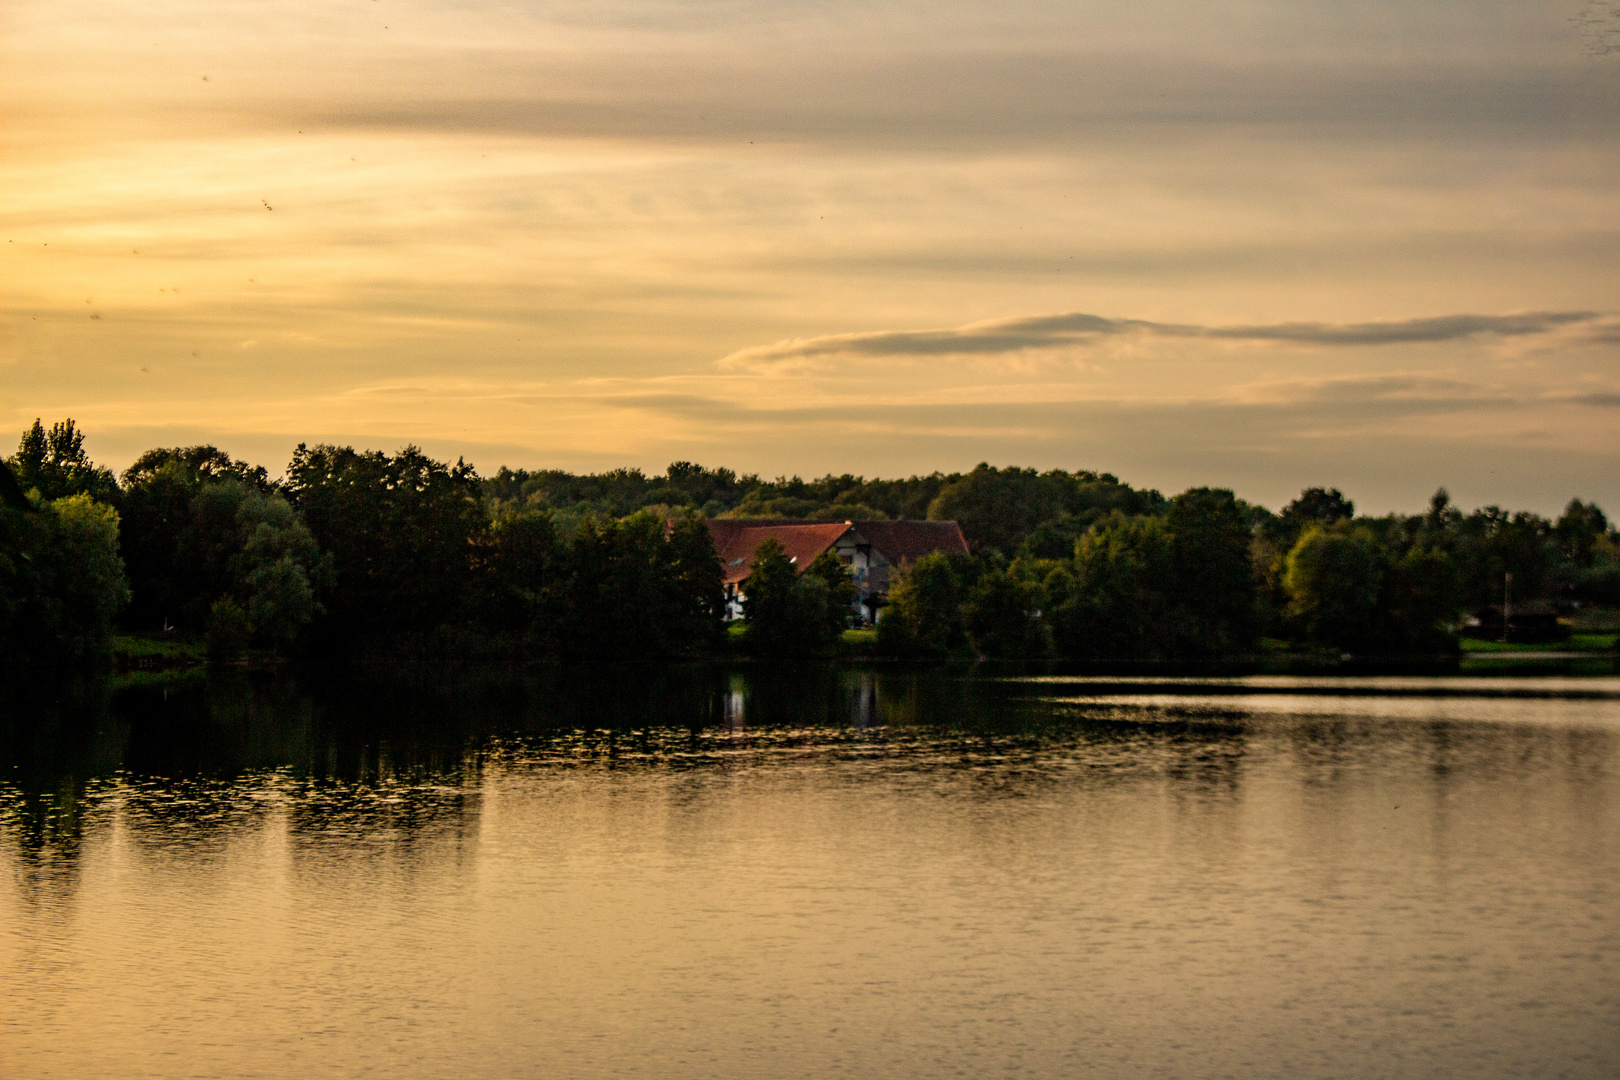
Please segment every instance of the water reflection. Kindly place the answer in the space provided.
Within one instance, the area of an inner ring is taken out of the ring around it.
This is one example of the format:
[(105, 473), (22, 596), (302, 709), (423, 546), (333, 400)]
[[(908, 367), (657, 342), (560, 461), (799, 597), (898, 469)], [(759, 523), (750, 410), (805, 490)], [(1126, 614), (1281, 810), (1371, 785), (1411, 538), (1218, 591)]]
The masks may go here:
[[(288, 677), (225, 672), (172, 685), (78, 685), (0, 717), (0, 818), (22, 863), (45, 877), (69, 875), (89, 819), (116, 794), (130, 834), (167, 845), (209, 845), (211, 836), (253, 823), (272, 805), (284, 806), (293, 832), (319, 832), (340, 818), (353, 836), (376, 831), (407, 837), (447, 820), (456, 831), (475, 827), (478, 788), (488, 765), (714, 768), (778, 756), (905, 760), (909, 769), (995, 762), (985, 783), (1015, 786), (1082, 768), (1097, 781), (1152, 772), (1188, 799), (1237, 796), (1258, 726), (1269, 734), (1260, 754), (1289, 753), (1303, 784), (1320, 789), (1346, 782), (1378, 755), (1422, 761), (1436, 785), (1460, 772), (1473, 780), (1556, 766), (1587, 785), (1602, 782), (1620, 680), (1551, 679), (1033, 677), (969, 668), (634, 667), (605, 671), (557, 668), (455, 670), (385, 682), (311, 683)], [(239, 781), (249, 776), (261, 793), (244, 797)], [(1555, 728), (1539, 735), (1526, 726), (1540, 722)]]
[[(1333, 758), (1391, 736), (1378, 719), (1422, 720), (1441, 743), (1457, 721), (1523, 724), (1551, 718), (1561, 727), (1607, 724), (1620, 693), (1617, 680), (1315, 679), (1090, 679), (998, 678), (973, 669), (712, 668), (643, 666), (603, 672), (557, 668), (458, 671), (389, 682), (306, 683), (294, 678), (226, 672), (175, 686), (79, 686), (51, 699), (0, 713), (0, 761), (18, 834), (30, 849), (73, 847), (93, 783), (121, 775), (169, 781), (203, 777), (218, 781), (278, 769), (302, 783), (391, 786), (474, 784), (490, 754), (514, 754), (617, 763), (787, 746), (848, 749), (866, 745), (1003, 752), (1081, 741), (1103, 748), (1121, 742), (1134, 754), (1142, 740), (1178, 748), (1173, 769), (1191, 778), (1231, 777), (1240, 766), (1246, 734), (1260, 716), (1275, 717), (1306, 756)], [(1553, 707), (1526, 711), (1524, 698), (1546, 698)], [(1446, 771), (1445, 754), (1436, 752), (1434, 769)]]
[(83, 686), (0, 720), (0, 959), (29, 993), (0, 989), (0, 1058), (30, 1074), (567, 1075), (958, 1075), (1477, 1075), (1506, 1071), (1612, 1076), (1620, 978), (1620, 909), (1608, 896), (1620, 866), (1620, 681), (1049, 678), (993, 668), (679, 668), (464, 670), (369, 684), (225, 673), (181, 685)]

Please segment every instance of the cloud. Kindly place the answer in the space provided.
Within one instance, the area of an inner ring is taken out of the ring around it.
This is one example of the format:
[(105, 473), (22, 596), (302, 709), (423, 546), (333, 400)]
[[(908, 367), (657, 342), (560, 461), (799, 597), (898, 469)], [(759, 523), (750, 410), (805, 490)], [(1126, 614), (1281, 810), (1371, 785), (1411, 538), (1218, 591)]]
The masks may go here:
[(1067, 313), (970, 324), (952, 329), (855, 333), (791, 339), (735, 352), (719, 361), (722, 368), (780, 372), (817, 368), (838, 357), (980, 357), (1090, 345), (1102, 339), (1130, 335), (1148, 337), (1294, 344), (1312, 346), (1367, 346), (1451, 342), (1484, 335), (1504, 337), (1545, 334), (1567, 326), (1597, 322), (1601, 316), (1593, 312), (1536, 312), (1506, 315), (1465, 314), (1405, 320), (1339, 324), (1304, 322), (1253, 325), (1205, 326), (1107, 318), (1083, 313)]
[(1337, 414), (1360, 410), (1388, 417), (1417, 413), (1513, 408), (1525, 405), (1529, 399), (1501, 386), (1438, 375), (1415, 373), (1381, 373), (1369, 375), (1273, 380), (1233, 388), (1232, 392), (1212, 400), (1236, 406), (1271, 406), (1296, 409), (1304, 414), (1324, 409)]
[(1589, 393), (1550, 396), (1548, 400), (1604, 408), (1620, 408), (1620, 393), (1593, 392)]
[(1593, 57), (1604, 57), (1620, 54), (1620, 4), (1613, 0), (1588, 0), (1581, 12), (1569, 20), (1577, 27), (1585, 41), (1588, 54)]
[(1298, 323), (1210, 328), (1188, 328), (1191, 332), (1184, 335), (1173, 333), (1182, 328), (1165, 328), (1171, 335), (1323, 345), (1378, 345), (1404, 343), (1437, 343), (1457, 340), (1478, 335), (1519, 336), (1546, 333), (1563, 326), (1596, 320), (1600, 316), (1592, 312), (1540, 312), (1505, 316), (1457, 315), (1397, 321), (1344, 324)]

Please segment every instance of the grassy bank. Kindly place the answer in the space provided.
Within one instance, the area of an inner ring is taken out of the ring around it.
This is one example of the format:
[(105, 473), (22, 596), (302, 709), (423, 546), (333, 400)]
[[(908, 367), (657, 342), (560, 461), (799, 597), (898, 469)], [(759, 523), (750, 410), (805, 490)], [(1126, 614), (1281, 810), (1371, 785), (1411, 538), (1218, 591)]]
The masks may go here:
[(200, 642), (183, 640), (170, 637), (158, 638), (140, 635), (117, 635), (112, 640), (111, 654), (115, 668), (120, 671), (141, 670), (155, 670), (202, 665), (207, 661), (205, 646)]
[(1554, 652), (1602, 653), (1615, 651), (1620, 634), (1612, 633), (1573, 633), (1566, 640), (1534, 643), (1505, 642), (1465, 637), (1459, 642), (1464, 653), (1495, 654)]

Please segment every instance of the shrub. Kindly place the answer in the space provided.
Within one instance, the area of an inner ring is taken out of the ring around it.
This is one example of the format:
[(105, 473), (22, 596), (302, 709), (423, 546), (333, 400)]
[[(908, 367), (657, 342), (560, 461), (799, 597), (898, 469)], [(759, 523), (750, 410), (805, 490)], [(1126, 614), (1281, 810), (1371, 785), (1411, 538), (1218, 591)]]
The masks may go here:
[(938, 553), (924, 556), (902, 568), (898, 581), (892, 585), (877, 625), (878, 651), (891, 655), (919, 657), (944, 657), (961, 651), (967, 646), (961, 608), (961, 587), (955, 569), (947, 556)]
[(211, 605), (205, 628), (205, 641), (209, 657), (218, 660), (229, 660), (241, 657), (246, 651), (253, 633), (253, 625), (247, 612), (232, 598), (227, 596), (217, 600)]

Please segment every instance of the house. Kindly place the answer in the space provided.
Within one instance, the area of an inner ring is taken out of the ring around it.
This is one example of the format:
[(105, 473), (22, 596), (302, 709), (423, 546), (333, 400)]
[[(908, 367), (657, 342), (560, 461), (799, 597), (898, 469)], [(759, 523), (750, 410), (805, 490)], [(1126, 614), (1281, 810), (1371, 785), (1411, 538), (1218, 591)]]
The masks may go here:
[(830, 550), (847, 567), (857, 587), (856, 612), (865, 622), (875, 621), (890, 586), (905, 565), (928, 553), (968, 554), (968, 546), (955, 521), (809, 521), (786, 519), (710, 519), (707, 523), (717, 553), (721, 559), (727, 603), (727, 620), (741, 616), (745, 582), (752, 569), (755, 552), (766, 539), (776, 539), (801, 574), (820, 555)]

